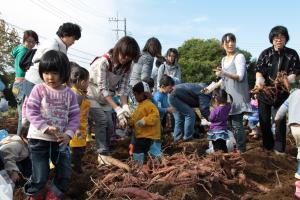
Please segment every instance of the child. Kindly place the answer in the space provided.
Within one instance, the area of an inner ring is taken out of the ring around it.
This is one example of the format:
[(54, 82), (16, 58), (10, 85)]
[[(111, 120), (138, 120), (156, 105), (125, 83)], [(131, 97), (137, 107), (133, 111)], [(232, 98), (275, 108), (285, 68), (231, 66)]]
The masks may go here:
[(129, 121), (129, 125), (132, 127), (136, 138), (134, 151), (133, 152), (133, 159), (142, 165), (144, 161), (144, 157), (148, 152), (152, 143), (156, 140), (160, 140), (161, 133), (160, 129), (159, 112), (155, 105), (148, 98), (150, 90), (148, 84), (144, 82), (138, 82), (133, 88), (133, 92), (136, 99), (138, 103), (137, 107)]
[(153, 99), (159, 110), (160, 115), (160, 119), (163, 126), (163, 121), (166, 117), (167, 112), (168, 113), (172, 113), (173, 109), (169, 104), (168, 99), (168, 95), (173, 89), (174, 84), (175, 86), (175, 82), (170, 76), (166, 75), (163, 75), (159, 83), (159, 90), (155, 92)]
[(288, 112), (288, 126), (290, 127), (291, 131), (292, 134), (296, 142), (296, 145), (298, 149), (297, 159), (298, 163), (297, 170), (295, 174), (295, 178), (299, 179), (295, 183), (296, 189), (295, 196), (300, 199), (300, 180), (299, 182), (300, 176), (300, 120), (299, 116), (300, 108), (300, 100), (299, 102), (300, 94), (300, 89), (297, 89), (292, 92), (288, 98), (280, 107), (277, 112), (275, 117), (275, 121), (278, 121), (284, 118), (287, 112)]
[(55, 175), (50, 187), (47, 187), (46, 199), (54, 199), (59, 200), (67, 190), (71, 174), (70, 151), (68, 146), (69, 142), (78, 128), (80, 121), (80, 112), (76, 95), (69, 88), (64, 85), (69, 79), (70, 75), (70, 66), (68, 58), (64, 53), (54, 50), (50, 50), (43, 55), (39, 64), (39, 76), (45, 82), (35, 85), (28, 99), (26, 109), (26, 116), (30, 123), (28, 134), (30, 156), (32, 160), (32, 175), (29, 181), (25, 184), (24, 189), (26, 194), (30, 196), (30, 200), (38, 200), (44, 198), (44, 190), (48, 180), (49, 174), (49, 158), (55, 166)]
[(209, 116), (209, 121), (211, 122), (210, 129), (208, 132), (208, 140), (212, 141), (214, 151), (216, 151), (220, 150), (224, 152), (228, 152), (228, 150), (226, 144), (226, 140), (230, 138), (229, 137), (227, 130), (227, 122), (230, 110), (231, 110), (231, 105), (227, 101), (227, 94), (225, 90), (220, 89), (216, 89), (212, 94), (213, 106), (214, 107)]
[(258, 124), (259, 120), (258, 107), (258, 101), (256, 97), (256, 95), (254, 95), (250, 102), (253, 111), (250, 115), (249, 113), (247, 120), (248, 120), (248, 125), (251, 130), (251, 133), (248, 134), (251, 136), (253, 136), (254, 139), (258, 138)]
[(73, 170), (78, 173), (82, 173), (81, 161), (83, 156), (85, 152), (87, 132), (88, 126), (88, 118), (90, 106), (90, 101), (86, 97), (86, 91), (88, 86), (89, 80), (89, 71), (75, 63), (71, 62), (71, 73), (70, 77), (69, 84), (73, 92), (76, 94), (78, 103), (80, 108), (80, 123), (79, 128), (70, 142), (71, 152), (71, 162)]

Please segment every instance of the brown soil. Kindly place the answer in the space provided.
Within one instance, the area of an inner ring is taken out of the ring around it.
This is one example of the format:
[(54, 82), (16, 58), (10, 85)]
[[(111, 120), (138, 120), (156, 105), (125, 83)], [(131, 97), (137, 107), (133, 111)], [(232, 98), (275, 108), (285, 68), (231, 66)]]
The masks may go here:
[[(158, 193), (170, 200), (187, 200), (210, 199), (241, 199), (246, 200), (250, 199), (277, 200), (286, 200), (295, 199), (294, 194), (295, 188), (294, 184), (295, 180), (294, 175), (296, 168), (296, 156), (297, 152), (293, 139), (290, 134), (287, 139), (287, 147), (285, 156), (280, 156), (262, 150), (260, 140), (249, 139), (247, 146), (247, 152), (242, 155), (246, 162), (246, 167), (244, 171), (247, 179), (252, 180), (270, 189), (270, 192), (263, 193), (256, 188), (251, 188), (236, 184), (226, 187), (225, 185), (215, 182), (212, 183), (208, 189), (201, 186), (187, 187), (178, 185), (175, 187), (167, 183), (154, 185), (148, 190), (154, 193)], [(103, 176), (102, 171), (97, 165), (97, 159), (93, 145), (89, 144), (87, 150), (83, 163), (84, 173), (79, 175), (73, 174), (69, 190), (64, 199), (69, 200), (83, 200), (92, 195), (90, 192), (95, 185), (93, 181)], [(169, 155), (178, 152), (192, 153), (196, 151), (199, 155), (203, 155), (208, 145), (206, 139), (203, 138), (194, 140), (190, 142), (180, 144), (166, 147), (164, 152)], [(112, 145), (114, 150), (113, 157), (125, 161), (128, 159), (127, 149), (129, 140), (124, 140)], [(0, 129), (4, 127), (8, 129), (10, 133), (15, 132), (17, 125), (15, 118), (6, 118), (0, 125)], [(14, 200), (22, 200), (26, 198), (20, 187), (17, 187), (14, 196)], [(123, 199), (120, 197), (115, 197), (111, 196), (110, 199)], [(103, 199), (95, 196), (93, 199)], [(169, 136), (166, 141), (170, 141)], [(212, 197), (208, 194), (212, 194)]]

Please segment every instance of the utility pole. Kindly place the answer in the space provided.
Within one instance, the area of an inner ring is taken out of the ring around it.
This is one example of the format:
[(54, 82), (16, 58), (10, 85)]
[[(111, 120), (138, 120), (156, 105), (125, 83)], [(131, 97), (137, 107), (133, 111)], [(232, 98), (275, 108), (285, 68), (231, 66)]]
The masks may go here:
[[(107, 21), (112, 22), (116, 22), (117, 28), (112, 30), (113, 31), (117, 32), (116, 33), (117, 41), (119, 38), (119, 32), (121, 32), (119, 31), (124, 32), (125, 37), (127, 34), (126, 19), (127, 18), (121, 19), (118, 18), (118, 14), (117, 12), (117, 17), (113, 17), (109, 18), (109, 20)], [(123, 22), (124, 24), (124, 29), (119, 29), (119, 22)]]

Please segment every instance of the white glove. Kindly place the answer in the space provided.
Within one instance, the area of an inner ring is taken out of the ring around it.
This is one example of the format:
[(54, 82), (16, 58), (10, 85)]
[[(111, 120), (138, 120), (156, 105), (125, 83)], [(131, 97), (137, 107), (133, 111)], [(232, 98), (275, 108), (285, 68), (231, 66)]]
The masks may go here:
[(211, 122), (210, 122), (203, 118), (202, 120), (201, 118), (201, 125), (204, 126), (210, 126), (211, 124)]
[(122, 107), (122, 108), (125, 112), (124, 113), (125, 117), (129, 117), (127, 118), (131, 117), (132, 113), (130, 110), (129, 106), (127, 105), (129, 104), (124, 104)]
[(136, 125), (141, 127), (144, 126), (145, 126), (145, 120), (143, 119), (139, 120), (136, 122)]
[(296, 75), (294, 74), (290, 74), (287, 78), (288, 82), (291, 83), (295, 83), (296, 81)]
[(125, 115), (126, 111), (122, 108), (118, 106), (115, 110), (115, 111), (117, 115), (117, 117), (121, 126), (123, 127), (127, 124), (127, 120)]
[(264, 77), (261, 76), (256, 78), (255, 86), (263, 86), (265, 84), (265, 80)]

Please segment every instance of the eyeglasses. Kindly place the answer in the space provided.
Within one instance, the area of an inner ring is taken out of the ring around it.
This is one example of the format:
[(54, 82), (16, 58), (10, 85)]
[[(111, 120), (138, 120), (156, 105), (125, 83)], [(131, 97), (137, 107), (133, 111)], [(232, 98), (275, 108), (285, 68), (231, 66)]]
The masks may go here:
[(273, 40), (277, 40), (275, 41), (281, 40), (285, 40), (285, 36), (280, 35), (278, 36), (273, 37)]

